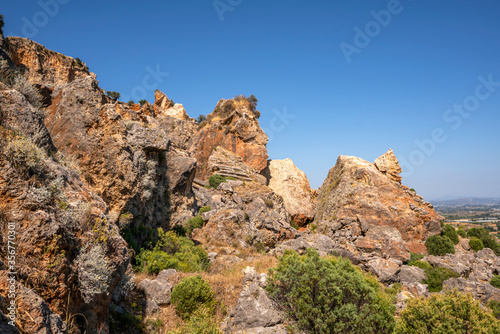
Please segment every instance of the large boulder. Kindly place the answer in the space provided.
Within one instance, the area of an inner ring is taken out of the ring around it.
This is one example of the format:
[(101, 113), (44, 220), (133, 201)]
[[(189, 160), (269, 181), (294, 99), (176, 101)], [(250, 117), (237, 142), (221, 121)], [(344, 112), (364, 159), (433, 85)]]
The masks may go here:
[(157, 117), (161, 116), (164, 117), (170, 117), (177, 118), (188, 121), (189, 117), (187, 113), (182, 104), (176, 104), (166, 96), (167, 95), (157, 89), (155, 92), (155, 101), (153, 105), (154, 110)]
[(242, 289), (237, 304), (221, 327), (226, 334), (238, 332), (245, 333), (286, 333), (281, 325), (284, 320), (284, 314), (277, 307), (269, 297), (265, 289), (267, 282), (267, 278), (266, 274), (262, 274), (258, 275), (256, 271), (253, 267), (247, 267), (244, 272), (244, 277), (242, 285)]
[(456, 289), (464, 293), (471, 293), (474, 299), (479, 300), (486, 305), (491, 301), (495, 301), (500, 302), (500, 289), (494, 287), (488, 283), (483, 283), (476, 281), (468, 280), (464, 278), (458, 277), (460, 278), (451, 278), (443, 282), (443, 290), (452, 290)]
[(441, 229), (440, 225), (444, 218), (435, 212), (431, 204), (425, 201), (407, 187), (402, 185), (393, 177), (399, 169), (393, 153), (390, 151), (379, 158), (377, 165), (356, 157), (348, 156), (340, 156), (336, 164), (330, 171), (325, 181), (318, 191), (318, 202), (316, 208), (315, 222), (323, 233), (333, 236), (336, 232), (346, 246), (355, 249), (354, 241), (359, 237), (365, 235), (374, 226), (390, 227), (398, 230), (409, 250), (414, 252), (425, 253), (424, 241), (431, 235), (439, 233)]
[(399, 273), (400, 278), (400, 282), (405, 286), (409, 286), (423, 282), (426, 278), (425, 271), (419, 267), (403, 265), (401, 268), (400, 275)]
[(314, 216), (314, 205), (313, 194), (309, 182), (305, 173), (296, 167), (292, 160), (286, 159), (284, 160), (269, 160), (268, 166), (269, 170), (269, 186), (274, 192), (283, 197), (285, 207), (290, 215), (292, 220), (300, 227), (313, 220)]

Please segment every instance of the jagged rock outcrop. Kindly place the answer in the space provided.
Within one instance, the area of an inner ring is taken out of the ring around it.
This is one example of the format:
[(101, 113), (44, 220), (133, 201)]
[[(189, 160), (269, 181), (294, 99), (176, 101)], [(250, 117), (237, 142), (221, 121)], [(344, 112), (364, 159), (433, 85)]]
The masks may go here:
[[(323, 233), (330, 235), (333, 239), (351, 252), (362, 251), (366, 252), (375, 249), (380, 248), (381, 252), (386, 252), (390, 247), (396, 249), (397, 257), (403, 260), (409, 258), (409, 251), (424, 253), (425, 249), (423, 242), (429, 236), (440, 232), (440, 224), (444, 218), (437, 214), (430, 203), (426, 202), (407, 187), (400, 184), (393, 176), (399, 169), (393, 153), (390, 151), (377, 160), (379, 168), (374, 164), (356, 157), (346, 156), (340, 156), (336, 164), (330, 171), (325, 181), (318, 191), (318, 201), (316, 209), (315, 222)], [(380, 238), (380, 230), (375, 237), (370, 237), (370, 229), (383, 229), (388, 237)], [(377, 245), (377, 240), (388, 240), (392, 240), (392, 244), (389, 248), (381, 242)], [(394, 228), (398, 231), (404, 243), (394, 231)]]
[(284, 314), (277, 307), (269, 297), (265, 289), (267, 282), (267, 275), (263, 273), (259, 275), (253, 267), (247, 267), (244, 272), (243, 286), (237, 304), (232, 311), (221, 328), (225, 334), (236, 333), (286, 333), (285, 327), (281, 325), (284, 321)]
[(187, 113), (182, 104), (176, 104), (171, 100), (161, 91), (157, 90), (155, 93), (154, 112), (157, 117), (170, 117), (177, 118), (188, 121), (189, 117)]
[(390, 150), (384, 154), (376, 159), (374, 163), (378, 170), (385, 174), (391, 179), (397, 182), (401, 182), (402, 178), (399, 174), (403, 171), (402, 170), (396, 157), (392, 149), (388, 149)]
[(159, 310), (160, 306), (169, 305), (171, 297), (171, 293), (173, 286), (168, 280), (177, 273), (175, 269), (168, 269), (160, 272), (157, 277), (153, 280), (145, 279), (139, 283), (139, 287), (144, 293), (146, 297), (146, 305), (145, 309), (147, 314), (151, 314)]
[(313, 197), (313, 191), (311, 190), (309, 182), (305, 173), (296, 167), (292, 160), (287, 159), (283, 160), (269, 160), (268, 165), (268, 172), (269, 187), (279, 195), (283, 197), (285, 207), (290, 215), (292, 220), (298, 227), (302, 227), (314, 219), (315, 204)]
[(207, 222), (202, 229), (195, 229), (191, 238), (205, 245), (210, 249), (211, 245), (223, 244), (228, 245), (234, 245), (242, 248), (246, 248), (252, 245), (260, 245), (263, 249), (274, 247), (277, 242), (294, 238), (296, 230), (291, 227), (288, 221), (288, 216), (281, 197), (272, 192), (268, 187), (253, 182), (244, 184), (240, 181), (229, 181), (221, 183), (216, 190), (209, 190), (202, 188), (195, 190), (198, 205), (202, 206), (209, 205), (212, 210), (202, 215)]
[(208, 161), (215, 147), (221, 147), (240, 156), (245, 164), (259, 172), (261, 172), (267, 165), (268, 155), (266, 145), (268, 141), (268, 137), (260, 127), (258, 120), (260, 113), (257, 111), (253, 111), (249, 104), (246, 100), (236, 99), (230, 100), (220, 100), (212, 113), (207, 116), (207, 121), (201, 124), (200, 129), (191, 140), (189, 150), (198, 162), (197, 173), (197, 177), (203, 180), (210, 176), (208, 168)]
[(500, 302), (500, 289), (494, 287), (488, 283), (483, 283), (459, 277), (460, 278), (451, 278), (443, 282), (443, 290), (452, 290), (456, 289), (463, 293), (471, 293), (474, 299), (480, 300), (483, 304), (487, 305), (491, 301), (495, 301)]
[(214, 174), (218, 174), (225, 177), (234, 178), (243, 181), (253, 181), (262, 184), (266, 184), (266, 180), (265, 177), (244, 163), (241, 157), (220, 147), (215, 147), (208, 161), (208, 171), (210, 175)]

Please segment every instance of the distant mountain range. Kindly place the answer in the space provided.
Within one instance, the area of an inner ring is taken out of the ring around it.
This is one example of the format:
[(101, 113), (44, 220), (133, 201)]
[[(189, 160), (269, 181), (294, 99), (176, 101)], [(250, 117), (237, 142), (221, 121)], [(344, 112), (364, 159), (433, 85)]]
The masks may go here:
[(432, 200), (431, 203), (436, 206), (449, 206), (472, 205), (500, 205), (500, 198), (484, 197), (469, 197), (467, 198), (459, 198), (443, 200)]

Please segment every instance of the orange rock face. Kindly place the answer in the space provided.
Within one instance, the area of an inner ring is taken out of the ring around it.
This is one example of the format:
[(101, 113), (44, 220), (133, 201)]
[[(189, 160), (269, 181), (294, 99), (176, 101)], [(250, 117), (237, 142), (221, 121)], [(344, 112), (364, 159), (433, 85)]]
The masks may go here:
[(220, 100), (216, 108), (208, 117), (206, 123), (201, 125), (199, 132), (192, 139), (190, 145), (190, 153), (198, 160), (197, 178), (201, 179), (205, 179), (210, 175), (207, 169), (208, 160), (211, 155), (214, 148), (221, 147), (242, 157), (244, 163), (259, 172), (263, 170), (267, 165), (268, 154), (266, 146), (268, 140), (267, 136), (260, 127), (258, 120), (258, 113), (251, 110), (247, 105), (235, 103), (233, 100)]

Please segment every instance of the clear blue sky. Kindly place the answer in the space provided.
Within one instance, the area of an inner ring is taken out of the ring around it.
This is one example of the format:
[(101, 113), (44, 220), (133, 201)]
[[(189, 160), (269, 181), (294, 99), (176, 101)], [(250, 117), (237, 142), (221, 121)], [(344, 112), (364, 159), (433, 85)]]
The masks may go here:
[[(6, 19), (5, 33), (29, 37), (51, 49), (83, 60), (97, 76), (103, 89), (118, 91), (122, 96), (154, 100), (154, 88), (162, 90), (176, 102), (183, 104), (191, 117), (211, 112), (219, 99), (232, 97), (238, 94), (254, 95), (259, 99), (260, 123), (272, 139), (267, 146), (272, 159), (291, 158), (308, 176), (313, 187), (319, 187), (339, 155), (353, 155), (372, 161), (391, 147), (399, 158), (407, 162), (403, 182), (430, 200), (446, 196), (500, 196), (500, 3), (494, 0), (472, 1), (459, 0), (343, 1), (252, 0), (86, 1), (64, 0), (20, 1), (4, 1), (1, 10)], [(161, 72), (157, 81), (148, 76), (148, 70)], [(465, 104), (469, 111), (453, 108), (453, 104)], [(427, 144), (420, 149), (416, 140)]]

